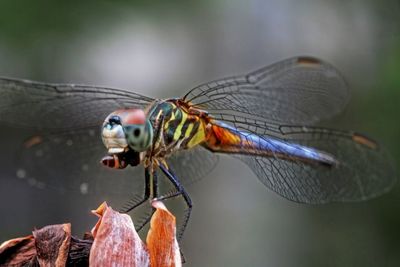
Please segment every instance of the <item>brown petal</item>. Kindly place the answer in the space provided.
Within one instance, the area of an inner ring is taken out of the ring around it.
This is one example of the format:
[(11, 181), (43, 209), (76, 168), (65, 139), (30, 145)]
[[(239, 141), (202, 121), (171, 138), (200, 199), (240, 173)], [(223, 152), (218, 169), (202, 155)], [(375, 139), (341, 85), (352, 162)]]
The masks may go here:
[(6, 241), (0, 245), (0, 266), (22, 266), (29, 265), (29, 263), (35, 260), (36, 250), (34, 243), (35, 243), (33, 236), (30, 235), (25, 237), (17, 238)]
[(152, 205), (156, 210), (151, 219), (150, 225), (150, 229), (147, 236), (147, 245), (149, 250), (151, 266), (154, 267), (168, 267), (181, 266), (181, 256), (178, 243), (176, 237), (176, 220), (174, 216), (168, 211), (163, 203), (159, 201), (153, 201)]
[(60, 267), (65, 266), (68, 256), (70, 246), (71, 234), (71, 226), (68, 222), (67, 224), (52, 225), (44, 227), (41, 229), (33, 231), (33, 235), (35, 239), (35, 244), (37, 256), (38, 261), (41, 267), (54, 267), (52, 266)]
[(96, 211), (92, 212), (100, 217), (96, 225), (92, 230), (94, 241), (90, 252), (89, 265), (93, 267), (96, 266), (138, 266), (142, 267), (149, 266), (150, 261), (148, 251), (135, 230), (133, 223), (129, 215), (116, 212), (104, 202)]

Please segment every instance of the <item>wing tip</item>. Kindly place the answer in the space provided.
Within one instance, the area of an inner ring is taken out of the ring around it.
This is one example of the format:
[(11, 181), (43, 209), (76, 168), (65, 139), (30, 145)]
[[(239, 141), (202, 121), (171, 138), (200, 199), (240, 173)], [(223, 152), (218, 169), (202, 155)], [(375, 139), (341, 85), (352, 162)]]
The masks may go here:
[(362, 134), (358, 133), (353, 133), (352, 138), (353, 141), (361, 145), (363, 145), (371, 149), (378, 149), (379, 146), (377, 142)]
[(322, 61), (314, 57), (310, 56), (300, 56), (296, 58), (296, 63), (298, 63), (300, 65), (311, 67), (317, 67), (321, 65), (322, 63)]

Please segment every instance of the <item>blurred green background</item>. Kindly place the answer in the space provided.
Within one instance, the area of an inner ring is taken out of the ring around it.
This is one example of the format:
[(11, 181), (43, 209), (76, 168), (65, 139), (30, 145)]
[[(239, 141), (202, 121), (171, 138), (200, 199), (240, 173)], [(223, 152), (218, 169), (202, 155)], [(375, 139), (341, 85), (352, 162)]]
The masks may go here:
[[(325, 125), (364, 132), (378, 140), (390, 151), (397, 167), (400, 161), (400, 4), (398, 0), (372, 1), (251, 0), (247, 1), (123, 1), (58, 1), (42, 0), (34, 1), (0, 1), (0, 76), (10, 76), (50, 82), (89, 83), (129, 89), (155, 97), (177, 96), (200, 83), (226, 76), (243, 73), (284, 58), (301, 54), (316, 56), (333, 63), (346, 76), (353, 95), (350, 105), (340, 116)], [(398, 185), (389, 193), (377, 199), (362, 203), (310, 206), (293, 203), (281, 198), (263, 186), (245, 165), (224, 156), (218, 167), (200, 182), (188, 188), (194, 202), (194, 212), (182, 243), (182, 247), (189, 266), (400, 266), (400, 191)], [(86, 209), (80, 210), (81, 202), (50, 192), (45, 193), (9, 179), (7, 171), (0, 170), (0, 242), (13, 237), (29, 234), (33, 227), (68, 221), (73, 222), (73, 231), (79, 235), (90, 228), (95, 220)], [(7, 132), (7, 128), (2, 127), (3, 137)]]

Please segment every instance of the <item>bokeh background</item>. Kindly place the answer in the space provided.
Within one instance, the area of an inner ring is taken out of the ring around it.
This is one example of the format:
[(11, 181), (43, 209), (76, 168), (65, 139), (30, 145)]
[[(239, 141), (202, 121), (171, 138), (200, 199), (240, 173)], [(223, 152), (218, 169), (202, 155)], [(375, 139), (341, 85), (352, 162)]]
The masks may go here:
[[(97, 1), (54, 1), (46, 0), (30, 1), (0, 1), (0, 75), (18, 77), (50, 82), (88, 83), (124, 88), (155, 97), (177, 96), (200, 83), (226, 76), (243, 73), (284, 58), (296, 55), (310, 55), (322, 58), (334, 64), (346, 76), (353, 95), (349, 106), (340, 116), (324, 125), (365, 132), (381, 142), (392, 153), (395, 165), (400, 166), (400, 4), (398, 0), (376, 1), (371, 0), (337, 1), (287, 0), (211, 1)], [(400, 266), (400, 190), (398, 185), (389, 193), (377, 199), (361, 203), (310, 206), (293, 203), (283, 199), (265, 188), (244, 164), (223, 156), (217, 168), (201, 181), (188, 188), (195, 205), (193, 215), (181, 245), (189, 266)], [(88, 200), (59, 195), (49, 190), (37, 190), (12, 178), (13, 175), (3, 163), (0, 173), (0, 241), (29, 234), (33, 227), (69, 221), (73, 223), (73, 232), (80, 235), (96, 221), (89, 215)], [(6, 134), (9, 128), (2, 126), (2, 145), (13, 139)], [(2, 154), (1, 159), (7, 158), (9, 154)]]

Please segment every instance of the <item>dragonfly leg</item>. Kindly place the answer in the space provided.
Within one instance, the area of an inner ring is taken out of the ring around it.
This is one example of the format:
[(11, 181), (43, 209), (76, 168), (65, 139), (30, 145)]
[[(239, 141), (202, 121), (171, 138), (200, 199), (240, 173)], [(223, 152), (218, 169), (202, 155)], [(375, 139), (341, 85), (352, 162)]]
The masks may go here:
[(138, 225), (135, 226), (135, 230), (138, 232), (140, 232), (150, 221), (155, 211), (155, 208), (152, 208), (150, 212), (145, 215)]
[[(136, 227), (135, 227), (138, 232), (142, 230), (144, 226), (145, 226), (150, 222), (151, 218), (155, 211), (155, 208), (153, 208), (152, 207), (151, 212), (147, 213)], [(153, 198), (157, 198), (158, 194), (158, 179), (157, 172), (155, 171), (153, 171), (152, 175), (152, 179), (150, 179), (152, 184), (151, 188), (152, 190), (152, 194)], [(150, 193), (151, 189), (150, 191), (149, 189), (149, 195)], [(148, 173), (149, 173), (150, 176), (150, 170)]]
[[(146, 168), (145, 171), (145, 182), (144, 195), (139, 198), (134, 198), (127, 202), (124, 206), (120, 211), (124, 213), (128, 213), (129, 212), (146, 202), (150, 197), (151, 189), (151, 185), (152, 175), (150, 172), (149, 168)], [(153, 176), (155, 176), (154, 173)]]
[(179, 180), (175, 175), (170, 168), (167, 167), (162, 164), (158, 164), (160, 168), (170, 181), (173, 185), (175, 187), (176, 191), (170, 194), (158, 197), (157, 200), (164, 200), (172, 198), (179, 196), (183, 197), (187, 206), (187, 209), (184, 216), (182, 225), (178, 233), (177, 237), (178, 241), (180, 241), (186, 228), (191, 214), (192, 208), (192, 202), (188, 194), (182, 185)]

